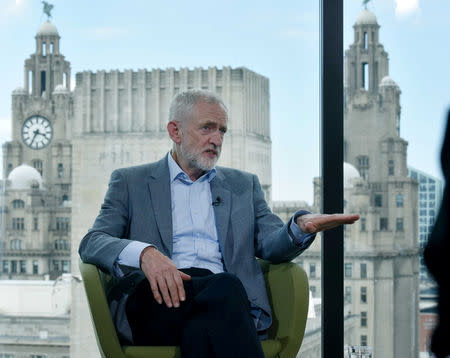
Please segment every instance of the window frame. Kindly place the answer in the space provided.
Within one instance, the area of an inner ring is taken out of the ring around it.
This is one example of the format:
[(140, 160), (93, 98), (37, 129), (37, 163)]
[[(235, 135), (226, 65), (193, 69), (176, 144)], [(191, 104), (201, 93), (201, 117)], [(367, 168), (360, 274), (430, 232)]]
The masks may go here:
[[(343, 0), (320, 0), (320, 74), (321, 158), (321, 173), (322, 179), (321, 212), (326, 213), (343, 212), (343, 156), (344, 152), (343, 101), (344, 97), (343, 88), (344, 79), (343, 72), (344, 67), (343, 58)], [(322, 289), (321, 338), (322, 347), (321, 352), (322, 358), (334, 358), (342, 353), (344, 346), (344, 235), (342, 226), (322, 233), (321, 264)]]

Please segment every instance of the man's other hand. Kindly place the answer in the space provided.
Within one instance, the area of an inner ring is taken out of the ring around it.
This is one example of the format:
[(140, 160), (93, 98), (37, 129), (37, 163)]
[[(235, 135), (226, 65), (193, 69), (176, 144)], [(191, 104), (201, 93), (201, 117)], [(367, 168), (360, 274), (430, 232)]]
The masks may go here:
[(160, 304), (164, 301), (167, 307), (180, 307), (180, 301), (185, 301), (185, 291), (183, 285), (183, 281), (190, 280), (190, 276), (178, 270), (173, 262), (169, 258), (162, 254), (154, 247), (146, 247), (142, 255), (141, 264), (141, 268), (149, 281), (154, 298)]
[(349, 214), (306, 214), (300, 216), (296, 218), (296, 222), (302, 231), (306, 233), (316, 233), (321, 231), (328, 230), (341, 225), (348, 224), (352, 224), (361, 218), (358, 214), (347, 215)]

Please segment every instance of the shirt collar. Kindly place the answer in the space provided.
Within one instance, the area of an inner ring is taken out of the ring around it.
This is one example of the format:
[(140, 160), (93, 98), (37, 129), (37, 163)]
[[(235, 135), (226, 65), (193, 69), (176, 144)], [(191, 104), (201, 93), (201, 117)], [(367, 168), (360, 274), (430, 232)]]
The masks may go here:
[[(186, 183), (193, 183), (189, 176), (184, 172), (172, 157), (172, 152), (170, 151), (168, 155), (168, 163), (170, 178), (171, 183), (178, 179)], [(206, 181), (211, 182), (214, 178), (216, 174), (216, 169), (214, 168), (209, 171), (205, 172), (197, 181)]]

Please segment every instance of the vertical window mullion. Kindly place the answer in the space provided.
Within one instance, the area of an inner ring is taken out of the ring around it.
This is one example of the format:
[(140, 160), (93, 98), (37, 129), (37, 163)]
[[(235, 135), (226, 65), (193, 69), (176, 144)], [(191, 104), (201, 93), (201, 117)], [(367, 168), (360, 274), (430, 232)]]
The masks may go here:
[[(321, 128), (322, 196), (322, 212), (327, 213), (343, 212), (343, 0), (321, 0), (321, 66), (320, 70), (321, 94)], [(342, 355), (344, 342), (343, 326), (344, 302), (343, 256), (343, 228), (339, 227), (322, 233), (322, 358), (334, 358)]]

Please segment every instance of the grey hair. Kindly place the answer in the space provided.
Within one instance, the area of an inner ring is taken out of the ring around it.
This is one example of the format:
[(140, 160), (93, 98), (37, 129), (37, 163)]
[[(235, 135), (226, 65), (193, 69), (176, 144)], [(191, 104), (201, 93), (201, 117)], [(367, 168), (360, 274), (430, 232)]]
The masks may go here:
[(183, 122), (189, 115), (193, 109), (194, 105), (200, 100), (212, 104), (220, 104), (223, 109), (228, 117), (228, 110), (222, 98), (217, 94), (211, 91), (199, 89), (191, 89), (178, 93), (172, 100), (169, 110), (169, 122), (172, 121)]

